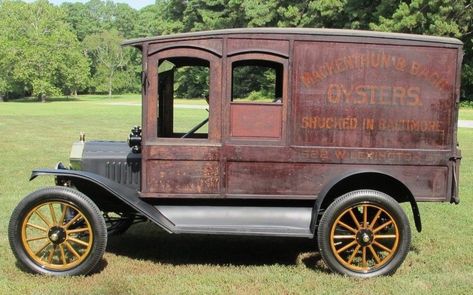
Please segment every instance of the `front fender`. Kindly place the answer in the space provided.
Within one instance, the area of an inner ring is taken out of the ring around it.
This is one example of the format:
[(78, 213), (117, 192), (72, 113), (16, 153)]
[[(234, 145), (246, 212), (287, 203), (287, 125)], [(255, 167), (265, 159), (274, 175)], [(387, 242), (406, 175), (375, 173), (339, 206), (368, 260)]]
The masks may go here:
[(170, 233), (174, 232), (175, 224), (165, 217), (161, 212), (151, 205), (143, 201), (139, 196), (138, 192), (102, 176), (93, 173), (82, 171), (63, 169), (34, 169), (31, 174), (30, 181), (41, 175), (47, 175), (59, 177), (67, 179), (80, 179), (102, 188), (132, 208), (139, 212), (165, 230)]

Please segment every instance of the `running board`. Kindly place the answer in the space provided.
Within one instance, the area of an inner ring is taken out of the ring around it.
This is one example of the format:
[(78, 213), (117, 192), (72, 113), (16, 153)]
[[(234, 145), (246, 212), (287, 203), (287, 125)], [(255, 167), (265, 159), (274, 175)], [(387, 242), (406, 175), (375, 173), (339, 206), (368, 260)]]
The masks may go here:
[(233, 206), (181, 206), (159, 205), (154, 207), (163, 215), (175, 225), (173, 232), (178, 233), (210, 234), (246, 235), (269, 236), (296, 237), (301, 237), (312, 238), (313, 234), (310, 230), (310, 226), (312, 215), (312, 208), (308, 207), (246, 207), (241, 206), (237, 207)]

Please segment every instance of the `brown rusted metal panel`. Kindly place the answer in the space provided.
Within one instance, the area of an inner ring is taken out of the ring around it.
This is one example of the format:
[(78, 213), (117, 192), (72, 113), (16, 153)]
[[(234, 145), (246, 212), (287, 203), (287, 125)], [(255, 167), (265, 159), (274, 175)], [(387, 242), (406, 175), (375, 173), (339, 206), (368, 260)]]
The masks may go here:
[(213, 194), (219, 192), (219, 176), (220, 174), (218, 161), (190, 161), (152, 160), (147, 163), (146, 169), (151, 176), (148, 180), (148, 185), (150, 192), (156, 193), (185, 194)]
[(207, 144), (203, 143), (197, 147), (195, 144), (189, 145), (179, 144), (178, 139), (174, 144), (162, 145), (157, 144), (148, 146), (143, 153), (146, 153), (146, 158), (152, 160), (190, 160), (211, 161), (215, 161), (219, 160), (220, 155), (219, 153), (220, 145)]
[(279, 162), (341, 164), (371, 164), (376, 165), (380, 164), (393, 165), (424, 165), (441, 166), (449, 164), (450, 151), (440, 150), (436, 151), (432, 150), (411, 150), (405, 149), (401, 150), (383, 149), (378, 149), (374, 148), (370, 149), (355, 148), (351, 149), (328, 147), (311, 147), (291, 146), (293, 147), (276, 146), (234, 145), (226, 147), (225, 158), (229, 161), (243, 159), (254, 162)]
[(280, 139), (282, 130), (282, 104), (267, 104), (245, 103), (232, 103), (230, 107), (230, 121), (231, 137), (247, 137), (270, 138)]
[(289, 55), (289, 41), (278, 40), (262, 39), (253, 39), (229, 38), (227, 42), (227, 55), (230, 56), (243, 53), (252, 53), (265, 52), (272, 53), (286, 57), (290, 56)]
[(453, 49), (444, 49), (398, 46), (305, 42), (296, 42), (294, 56), (295, 69), (294, 74), (294, 98), (296, 107), (294, 111), (294, 144), (301, 145), (351, 147), (404, 148), (424, 149), (435, 148), (448, 148), (452, 139), (451, 119), (453, 110), (457, 51)]
[(178, 48), (192, 48), (200, 50), (204, 50), (212, 53), (219, 56), (222, 56), (222, 52), (223, 48), (222, 41), (220, 38), (216, 38), (212, 39), (204, 38), (206, 39), (199, 39), (176, 41), (168, 41), (151, 44), (148, 54), (151, 55), (161, 51)]
[[(227, 193), (240, 196), (247, 194), (252, 195), (253, 198), (277, 195), (302, 195), (306, 198), (315, 199), (322, 189), (335, 177), (353, 171), (367, 171), (373, 167), (362, 165), (336, 165), (297, 163), (255, 162), (229, 162), (227, 164)], [(419, 166), (385, 166), (377, 168), (381, 171), (386, 171), (413, 189), (413, 192), (419, 200), (430, 201), (446, 201), (446, 187), (447, 167)]]

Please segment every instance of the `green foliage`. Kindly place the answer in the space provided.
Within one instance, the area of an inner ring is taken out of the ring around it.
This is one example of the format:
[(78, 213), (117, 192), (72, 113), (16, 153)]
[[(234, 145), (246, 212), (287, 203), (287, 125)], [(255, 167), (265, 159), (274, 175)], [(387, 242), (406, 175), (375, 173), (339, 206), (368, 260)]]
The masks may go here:
[(464, 46), (465, 56), (464, 57), (462, 77), (462, 98), (467, 98), (473, 101), (473, 43), (472, 39), (473, 23), (473, 3), (469, 0), (414, 0), (408, 3), (401, 2), (393, 13), (379, 16), (379, 23), (370, 23), (370, 28), (374, 30), (424, 34), (440, 36), (449, 36), (459, 38), (464, 42)]
[(176, 69), (174, 76), (174, 91), (175, 97), (182, 98), (204, 98), (208, 96), (209, 92), (209, 69), (206, 67), (198, 66), (194, 66), (190, 67), (186, 66)]
[[(278, 0), (259, 1), (255, 0), (162, 0), (157, 2), (155, 17), (165, 20), (155, 32), (165, 34), (179, 32), (241, 27), (268, 27), (272, 26), (287, 27), (318, 27), (379, 30), (456, 37), (462, 39), (465, 45), (464, 69), (462, 78), (462, 97), (473, 99), (473, 45), (471, 35), (473, 28), (472, 20), (473, 16), (473, 4), (467, 0), (424, 0), (402, 1), (378, 0), (373, 1), (365, 0), (318, 0), (300, 1)], [(147, 8), (145, 16), (150, 17), (151, 8)]]
[(130, 52), (128, 48), (124, 48), (119, 44), (123, 41), (123, 37), (116, 30), (112, 30), (93, 34), (86, 37), (83, 42), (87, 52), (93, 59), (95, 63), (94, 66), (96, 70), (95, 75), (95, 87), (98, 92), (104, 92), (105, 89), (111, 97), (116, 75), (119, 71), (127, 71), (126, 67), (127, 63), (130, 59)]
[[(82, 54), (76, 36), (71, 32), (63, 11), (59, 8), (50, 4), (45, 0), (41, 0), (30, 4), (14, 1), (4, 1), (0, 2), (0, 57), (1, 72), (0, 77), (0, 90), (5, 94), (14, 95), (31, 94), (44, 100), (47, 96), (56, 95), (62, 92), (78, 90), (85, 85), (88, 74), (88, 65), (86, 57)], [(13, 93), (21, 88), (24, 93)]]
[[(137, 91), (140, 86), (141, 56), (138, 50), (126, 50), (115, 67), (100, 60), (96, 50), (90, 47), (91, 38), (105, 41), (112, 38), (115, 49), (123, 39), (193, 31), (246, 27), (316, 27), (377, 30), (445, 36), (460, 38), (464, 43), (465, 54), (462, 75), (462, 99), (473, 99), (473, 5), (470, 0), (418, 0), (402, 1), (380, 0), (313, 0), (301, 1), (279, 0), (160, 0), (138, 11), (127, 5), (107, 0), (93, 0), (83, 3), (64, 3), (57, 7), (44, 0), (28, 3), (18, 1), (0, 0), (0, 97), (6, 96), (13, 97), (33, 94), (50, 95), (56, 93), (73, 94), (77, 92), (112, 92), (119, 93)], [(202, 92), (191, 79), (179, 80), (178, 94), (185, 96), (197, 95)], [(261, 91), (255, 87), (250, 90), (237, 90), (239, 96), (246, 96), (252, 91)], [(258, 79), (263, 92), (271, 82)], [(39, 90), (33, 90), (33, 82)], [(196, 76), (195, 80), (200, 80), (202, 76)]]
[(136, 37), (136, 33), (135, 33), (138, 16), (138, 11), (134, 10), (128, 4), (115, 3), (109, 0), (105, 1), (97, 0), (92, 0), (85, 3), (75, 2), (77, 3), (65, 3), (61, 5), (67, 16), (67, 19), (76, 35), (80, 41), (84, 40), (87, 36), (104, 31), (108, 31), (113, 29), (119, 31), (126, 38)]
[(233, 72), (232, 95), (233, 98), (248, 98), (251, 100), (259, 97), (269, 99), (267, 98), (275, 99), (275, 81), (276, 77), (275, 70), (267, 67), (251, 66), (240, 66), (234, 68)]
[(264, 91), (251, 91), (247, 97), (245, 98), (248, 99), (250, 101), (273, 101), (271, 100), (273, 99), (266, 94), (262, 92)]

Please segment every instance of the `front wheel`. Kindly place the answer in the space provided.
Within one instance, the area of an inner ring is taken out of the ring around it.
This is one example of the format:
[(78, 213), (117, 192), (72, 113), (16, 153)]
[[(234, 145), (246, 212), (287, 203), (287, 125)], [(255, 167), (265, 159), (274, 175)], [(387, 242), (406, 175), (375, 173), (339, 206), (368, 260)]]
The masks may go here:
[(321, 219), (318, 230), (319, 249), (322, 257), (329, 268), (335, 272), (356, 277), (370, 277), (393, 274), (404, 260), (409, 250), (411, 237), (410, 227), (407, 217), (397, 201), (382, 192), (371, 190), (358, 190), (346, 194), (335, 200), (327, 209)]
[(8, 233), (10, 245), (13, 252), (20, 264), (30, 272), (51, 275), (80, 275), (87, 274), (95, 268), (103, 256), (107, 241), (107, 229), (100, 210), (87, 196), (75, 190), (63, 187), (52, 187), (35, 191), (23, 199), (14, 210), (10, 220)]

